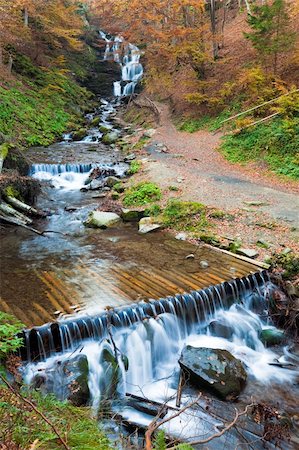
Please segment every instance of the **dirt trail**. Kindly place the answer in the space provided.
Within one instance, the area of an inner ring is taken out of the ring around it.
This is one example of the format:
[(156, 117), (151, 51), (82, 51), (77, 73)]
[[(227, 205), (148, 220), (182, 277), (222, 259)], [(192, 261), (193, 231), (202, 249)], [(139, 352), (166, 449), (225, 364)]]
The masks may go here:
[[(149, 160), (147, 164), (147, 174), (154, 181), (166, 188), (171, 185), (179, 186), (182, 197), (190, 200), (199, 201), (208, 205), (227, 210), (246, 208), (246, 202), (261, 202), (265, 204), (258, 207), (259, 210), (266, 213), (275, 220), (282, 219), (294, 227), (298, 227), (299, 223), (299, 184), (292, 182), (283, 182), (263, 168), (253, 165), (245, 167), (231, 164), (216, 150), (220, 143), (220, 134), (214, 135), (207, 131), (199, 131), (193, 134), (178, 131), (172, 123), (168, 107), (162, 104), (156, 104), (161, 113), (161, 122), (147, 149), (149, 156)], [(157, 151), (156, 143), (163, 143), (168, 149), (167, 153)]]

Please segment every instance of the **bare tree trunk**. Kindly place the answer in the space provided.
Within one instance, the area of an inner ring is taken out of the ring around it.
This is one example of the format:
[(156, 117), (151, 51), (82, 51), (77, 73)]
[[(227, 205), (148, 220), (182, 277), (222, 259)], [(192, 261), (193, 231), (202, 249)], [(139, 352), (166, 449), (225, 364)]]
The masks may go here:
[(28, 27), (29, 25), (29, 16), (28, 9), (25, 7), (23, 11), (24, 19), (24, 23), (25, 27)]
[(8, 72), (10, 75), (12, 71), (13, 61), (12, 55), (10, 53), (9, 58), (9, 59), (7, 67)]
[(213, 57), (215, 61), (218, 57), (218, 49), (219, 51), (218, 43), (216, 37), (216, 0), (210, 0), (210, 13), (211, 29), (212, 33), (213, 49)]
[(0, 66), (4, 65), (3, 64), (3, 51), (1, 43), (0, 45)]

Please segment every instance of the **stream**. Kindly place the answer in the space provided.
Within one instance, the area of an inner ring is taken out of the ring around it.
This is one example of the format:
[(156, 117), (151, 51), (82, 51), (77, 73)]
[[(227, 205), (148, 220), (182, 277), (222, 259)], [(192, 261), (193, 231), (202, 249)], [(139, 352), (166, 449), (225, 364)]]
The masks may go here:
[[(222, 288), (198, 291), (185, 280), (196, 272), (195, 265), (204, 260), (219, 271), (219, 267), (233, 278), (235, 273), (228, 257), (178, 240), (166, 233), (158, 232), (140, 235), (135, 224), (125, 222), (106, 230), (87, 229), (83, 224), (90, 211), (101, 207), (105, 200), (105, 191), (91, 190), (84, 191), (85, 183), (93, 169), (111, 170), (120, 178), (125, 178), (129, 166), (117, 147), (104, 145), (99, 127), (90, 125), (94, 118), (99, 116), (100, 124), (119, 134), (123, 133), (114, 120), (120, 101), (119, 97), (132, 94), (143, 73), (138, 48), (129, 44), (121, 61), (120, 56), (121, 38), (110, 39), (105, 33), (100, 33), (106, 44), (105, 59), (112, 53), (122, 69), (122, 81), (114, 84), (115, 99), (101, 99), (97, 110), (87, 115), (86, 120), (90, 124), (87, 135), (80, 141), (73, 141), (71, 133), (64, 136), (62, 141), (47, 148), (36, 148), (29, 150), (28, 155), (32, 162), (30, 174), (42, 182), (42, 191), (36, 206), (49, 212), (48, 218), (36, 222), (37, 229), (55, 231), (48, 237), (32, 235), (25, 230), (10, 231), (2, 240), (3, 264), (2, 309), (13, 312), (29, 327), (36, 327), (57, 320), (60, 324), (60, 350), (56, 349), (51, 326), (47, 326), (47, 341), (53, 339), (53, 345), (46, 351), (44, 337), (37, 337), (41, 361), (27, 361), (22, 368), (26, 382), (47, 392), (54, 392), (62, 401), (70, 396), (70, 372), (77, 373), (79, 363), (86, 366), (86, 402), (91, 405), (95, 415), (102, 415), (109, 401), (109, 410), (118, 417), (145, 427), (154, 419), (152, 415), (127, 400), (130, 394), (169, 406), (168, 416), (172, 415), (175, 404), (180, 371), (178, 361), (184, 345), (227, 350), (244, 364), (248, 378), (246, 386), (239, 398), (238, 407), (255, 400), (269, 402), (292, 415), (296, 413), (298, 394), (298, 372), (295, 366), (299, 359), (283, 344), (267, 349), (260, 339), (261, 330), (274, 329), (267, 312), (271, 292), (276, 289), (265, 274), (229, 284), (229, 294)], [(198, 405), (162, 426), (168, 435), (181, 439), (205, 437), (221, 429), (222, 421), (234, 416), (234, 404), (221, 401), (206, 392)], [(259, 439), (261, 427), (252, 421), (243, 422), (242, 435), (236, 430), (210, 442), (206, 448), (212, 449), (246, 447), (246, 442), (255, 442), (251, 448), (265, 448)], [(137, 301), (128, 310), (119, 309), (118, 319), (103, 331), (100, 319), (90, 327), (86, 325), (88, 339), (70, 331), (71, 325), (87, 317), (95, 318), (115, 308), (120, 308)], [(101, 421), (112, 440), (125, 431), (118, 421), (105, 420)], [(142, 314), (142, 308), (150, 298), (159, 298), (160, 291), (165, 298), (151, 314)], [(197, 393), (193, 386), (185, 386), (180, 405), (185, 406)], [(174, 274), (169, 283), (173, 289), (166, 294), (168, 287), (162, 284), (167, 272)], [(135, 281), (135, 290), (129, 289), (135, 274), (142, 273), (144, 284)], [(196, 252), (195, 260), (189, 261), (185, 256)], [(294, 448), (292, 442), (283, 444), (285, 448)], [(212, 271), (210, 284), (217, 284)], [(153, 279), (160, 280), (160, 287), (155, 287)], [(176, 297), (178, 286), (181, 294)], [(137, 448), (141, 445), (137, 437)]]

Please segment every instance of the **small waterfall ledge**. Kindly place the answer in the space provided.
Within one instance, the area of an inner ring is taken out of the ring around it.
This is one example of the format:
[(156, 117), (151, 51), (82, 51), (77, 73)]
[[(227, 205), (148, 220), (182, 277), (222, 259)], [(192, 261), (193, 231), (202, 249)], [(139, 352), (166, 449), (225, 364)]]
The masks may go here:
[[(134, 303), (125, 307), (115, 308), (92, 316), (86, 315), (71, 316), (66, 319), (25, 330), (21, 334), (24, 344), (21, 354), (23, 360), (28, 362), (45, 360), (62, 352), (75, 351), (84, 341), (91, 340), (99, 342), (109, 336), (110, 329), (125, 329), (151, 318), (156, 318), (163, 314), (169, 314), (180, 321), (186, 336), (190, 334), (195, 325), (204, 328), (208, 322), (218, 310), (228, 310), (234, 303), (239, 303), (250, 309), (253, 301), (262, 305), (266, 286), (269, 282), (269, 276), (266, 270), (238, 278), (200, 290), (147, 302)], [(250, 305), (247, 303), (250, 298)]]

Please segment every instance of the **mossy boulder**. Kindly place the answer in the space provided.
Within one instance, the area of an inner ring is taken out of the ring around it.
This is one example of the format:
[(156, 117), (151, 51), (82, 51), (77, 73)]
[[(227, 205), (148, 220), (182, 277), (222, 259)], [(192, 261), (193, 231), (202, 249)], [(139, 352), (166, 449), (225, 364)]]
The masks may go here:
[(121, 220), (120, 216), (114, 213), (110, 212), (96, 211), (92, 211), (89, 215), (87, 219), (84, 223), (85, 227), (107, 229), (105, 228), (111, 227), (119, 223)]
[(104, 135), (102, 139), (102, 142), (106, 144), (114, 144), (118, 139), (119, 138), (119, 134), (118, 133), (114, 131), (110, 131), (110, 132)]
[(236, 358), (226, 350), (205, 348), (196, 348), (188, 345), (183, 350), (179, 362), (182, 369), (189, 378), (191, 382), (200, 389), (204, 388), (210, 391), (222, 399), (227, 400), (233, 400), (239, 396), (246, 383), (247, 375), (242, 362)]
[(85, 136), (86, 138), (87, 133), (87, 129), (85, 128), (81, 128), (78, 130), (73, 132), (72, 137), (73, 140), (76, 141), (81, 141)]
[(114, 176), (108, 176), (104, 181), (105, 186), (109, 186), (107, 187), (112, 188), (116, 185), (119, 184), (121, 180), (118, 178)]
[(97, 116), (99, 117), (95, 117), (91, 120), (90, 124), (92, 127), (96, 127), (100, 124), (101, 120), (101, 117)]
[(89, 368), (88, 361), (86, 355), (79, 355), (74, 358), (66, 362), (63, 367), (64, 373), (66, 374), (68, 383), (68, 394), (67, 398), (73, 405), (78, 406), (86, 406), (90, 398), (90, 392), (88, 384), (88, 380)]
[(284, 332), (275, 328), (266, 328), (261, 331), (260, 335), (260, 339), (263, 343), (266, 346), (270, 346), (282, 344), (285, 339), (285, 335)]
[(124, 222), (138, 222), (144, 215), (144, 210), (126, 209), (122, 209), (121, 216)]

